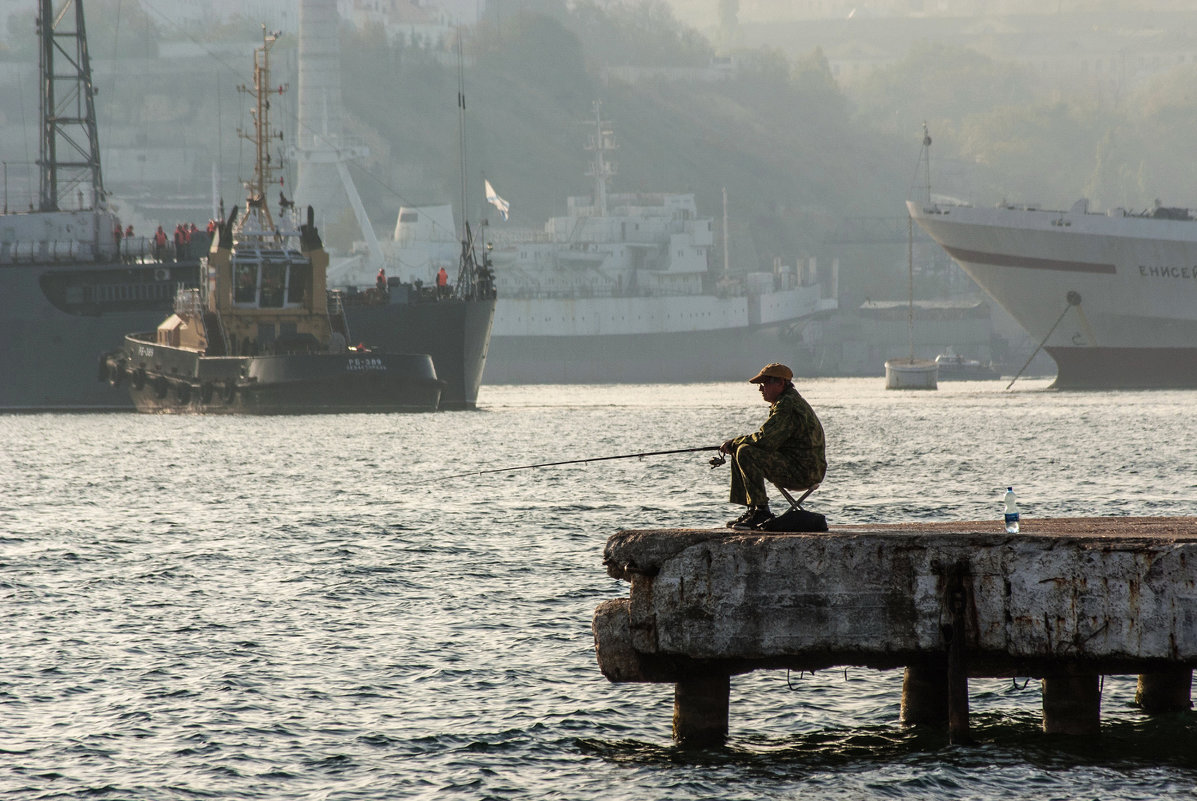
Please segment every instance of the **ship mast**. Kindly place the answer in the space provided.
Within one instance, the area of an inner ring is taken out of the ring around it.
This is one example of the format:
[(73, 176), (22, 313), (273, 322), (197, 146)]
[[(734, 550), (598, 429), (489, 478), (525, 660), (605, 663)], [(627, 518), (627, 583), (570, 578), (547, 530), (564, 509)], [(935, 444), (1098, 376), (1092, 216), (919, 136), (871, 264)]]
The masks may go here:
[(594, 205), (597, 211), (597, 216), (605, 217), (607, 213), (607, 198), (609, 181), (616, 171), (615, 163), (605, 160), (604, 154), (612, 152), (616, 149), (614, 134), (610, 121), (603, 121), (601, 115), (601, 101), (595, 101), (593, 105), (595, 117), (595, 131), (590, 137), (585, 149), (594, 151), (594, 158), (585, 175), (594, 177)]
[(727, 280), (729, 272), (729, 254), (728, 231), (727, 196), (727, 191), (725, 186), (722, 190), (723, 207), (723, 279)]
[(239, 136), (255, 144), (255, 164), (252, 180), (244, 182), (247, 193), (247, 206), (246, 213), (240, 224), (240, 233), (263, 237), (276, 235), (275, 225), (266, 198), (267, 186), (274, 186), (274, 175), (282, 166), (275, 166), (269, 151), (270, 140), (283, 138), (282, 132), (272, 129), (270, 123), (270, 94), (283, 95), (288, 85), (271, 86), (270, 81), (269, 54), (280, 33), (269, 33), (263, 24), (263, 45), (254, 51), (254, 78), (252, 87), (238, 86), (238, 91), (250, 95), (256, 103), (250, 112), (253, 118), (253, 133), (238, 129)]
[[(80, 208), (98, 208), (104, 200), (92, 79), (86, 37), (82, 0), (68, 0), (55, 15), (52, 0), (39, 0), (38, 29), (40, 42), (39, 61), (42, 88), (40, 102), (42, 132), (39, 151), (40, 183), (39, 211), (59, 211), (59, 183), (61, 178), (64, 192), (78, 191)], [(90, 186), (91, 198), (84, 193), (84, 186)], [(60, 154), (60, 146), (68, 155)]]
[(925, 176), (926, 201), (928, 209), (932, 205), (931, 188), (930, 157), (930, 148), (932, 141), (928, 131), (925, 121), (923, 124), (923, 151)]

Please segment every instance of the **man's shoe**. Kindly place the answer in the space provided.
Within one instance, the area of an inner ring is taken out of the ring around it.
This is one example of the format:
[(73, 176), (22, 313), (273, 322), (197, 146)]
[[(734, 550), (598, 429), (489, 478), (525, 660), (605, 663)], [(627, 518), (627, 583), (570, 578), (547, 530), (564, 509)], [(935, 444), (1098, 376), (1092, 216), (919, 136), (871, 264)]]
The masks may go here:
[(734, 528), (738, 525), (748, 520), (752, 516), (755, 511), (753, 507), (748, 507), (743, 514), (741, 514), (738, 518), (726, 522), (726, 527), (730, 528)]
[(750, 515), (731, 526), (735, 530), (755, 530), (760, 528), (764, 524), (773, 519), (774, 515), (771, 512), (768, 507), (759, 507), (752, 510)]

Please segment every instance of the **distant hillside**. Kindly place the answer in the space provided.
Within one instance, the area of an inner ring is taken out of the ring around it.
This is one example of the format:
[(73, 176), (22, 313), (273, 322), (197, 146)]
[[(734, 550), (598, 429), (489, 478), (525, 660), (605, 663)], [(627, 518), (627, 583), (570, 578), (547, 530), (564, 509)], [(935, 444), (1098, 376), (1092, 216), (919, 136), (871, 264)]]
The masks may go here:
[[(905, 250), (848, 252), (843, 245), (828, 245), (829, 233), (851, 216), (900, 216), (918, 146), (917, 131), (908, 138), (873, 134), (856, 122), (819, 51), (790, 59), (771, 49), (738, 53), (719, 80), (712, 80), (713, 45), (655, 1), (609, 7), (539, 0), (464, 32), (468, 215), (473, 220), (491, 212), (480, 197), (483, 173), (511, 204), (511, 225), (540, 227), (548, 216), (563, 213), (567, 196), (590, 194), (585, 144), (594, 101), (601, 101), (619, 142), (613, 192), (694, 192), (702, 214), (721, 220), (723, 190), (727, 191), (732, 269), (770, 270), (775, 258), (791, 265), (802, 258), (841, 259), (844, 289), (881, 298), (896, 293), (905, 273)], [(260, 42), (260, 25), (243, 20), (197, 36), (157, 25), (159, 19), (102, 13), (120, 4), (107, 0), (92, 5), (97, 107), (107, 189), (137, 200), (146, 215), (160, 215), (168, 228), (181, 219), (204, 223), (211, 211), (213, 182), (226, 207), (241, 200), (239, 181), (251, 172), (251, 149), (236, 132), (252, 130), (247, 97), (236, 88), (248, 82), (253, 50)], [(390, 43), (376, 30), (357, 31), (342, 25), (342, 72), (345, 132), (362, 136), (371, 150), (370, 163), (351, 167), (358, 190), (379, 235), (390, 233), (400, 204), (453, 203), (461, 220), (457, 54)], [(10, 191), (36, 153), (36, 57), (31, 27), (0, 73), (0, 142), (9, 166)], [(283, 36), (272, 52), (272, 80), (291, 88), (272, 101), (272, 123), (286, 133), (278, 145), (286, 187), (294, 186), (294, 168), (282, 156), (295, 135), (298, 38)], [(324, 225), (329, 244), (346, 246), (355, 236), (347, 213)]]
[[(727, 188), (733, 265), (740, 269), (770, 269), (775, 257), (790, 265), (801, 257), (842, 255), (824, 241), (846, 216), (901, 216), (919, 141), (888, 142), (854, 126), (843, 98), (817, 54), (796, 65), (773, 53), (746, 54), (726, 81), (703, 80), (710, 55), (683, 48), (682, 57), (701, 64), (692, 80), (649, 78), (633, 83), (602, 79), (607, 62), (574, 30), (583, 22), (535, 15), (499, 34), (484, 27), (466, 49), (475, 55), (465, 69), (470, 216), (482, 214), (480, 189), (483, 172), (512, 205), (512, 225), (539, 226), (549, 215), (562, 213), (566, 196), (590, 194), (592, 183), (584, 174), (590, 155), (584, 150), (593, 101), (603, 101), (603, 116), (613, 122), (619, 147), (613, 191), (695, 192), (701, 213), (721, 218), (723, 188)], [(370, 38), (350, 36), (343, 45), (344, 101), (349, 115), (388, 146), (357, 183), (368, 207), (389, 227), (400, 203), (453, 203), (460, 216), (456, 65), (438, 54), (393, 48)]]

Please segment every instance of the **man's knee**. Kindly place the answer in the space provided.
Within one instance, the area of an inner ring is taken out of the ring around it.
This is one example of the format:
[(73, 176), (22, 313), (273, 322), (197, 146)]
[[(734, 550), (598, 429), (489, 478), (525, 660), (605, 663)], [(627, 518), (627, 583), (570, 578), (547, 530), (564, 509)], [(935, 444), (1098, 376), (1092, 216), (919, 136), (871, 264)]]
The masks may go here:
[(805, 488), (820, 482), (812, 479), (813, 471), (805, 465), (794, 464), (777, 454), (749, 445), (741, 445), (735, 450), (734, 459), (741, 470), (749, 474), (759, 475), (770, 482), (789, 488)]
[(742, 459), (753, 459), (754, 455), (758, 453), (760, 449), (748, 444), (741, 444), (734, 449), (733, 458), (738, 461)]
[(761, 454), (760, 449), (747, 444), (744, 444), (737, 447), (732, 455), (735, 464), (742, 469), (750, 469), (759, 468)]

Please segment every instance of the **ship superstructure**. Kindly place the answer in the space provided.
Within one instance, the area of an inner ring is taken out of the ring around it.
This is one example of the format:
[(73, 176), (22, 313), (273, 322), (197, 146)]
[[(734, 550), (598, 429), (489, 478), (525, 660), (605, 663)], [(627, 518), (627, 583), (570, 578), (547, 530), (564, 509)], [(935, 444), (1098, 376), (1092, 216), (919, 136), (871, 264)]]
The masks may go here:
[[(484, 233), (494, 265), (499, 296), (486, 379), (498, 383), (667, 381), (737, 378), (746, 360), (777, 361), (794, 345), (781, 337), (802, 320), (835, 306), (834, 269), (820, 276), (812, 262), (790, 267), (776, 263), (773, 272), (733, 272), (713, 258), (716, 236), (716, 221), (700, 214), (693, 193), (615, 193), (610, 186), (617, 169), (612, 156), (617, 147), (613, 128), (596, 102), (586, 147), (592, 154), (586, 173), (594, 181), (591, 195), (567, 198), (565, 215), (552, 217), (539, 230), (489, 226)], [(448, 206), (401, 209), (392, 244), (400, 268), (426, 277), (453, 258), (450, 238), (452, 214)]]

